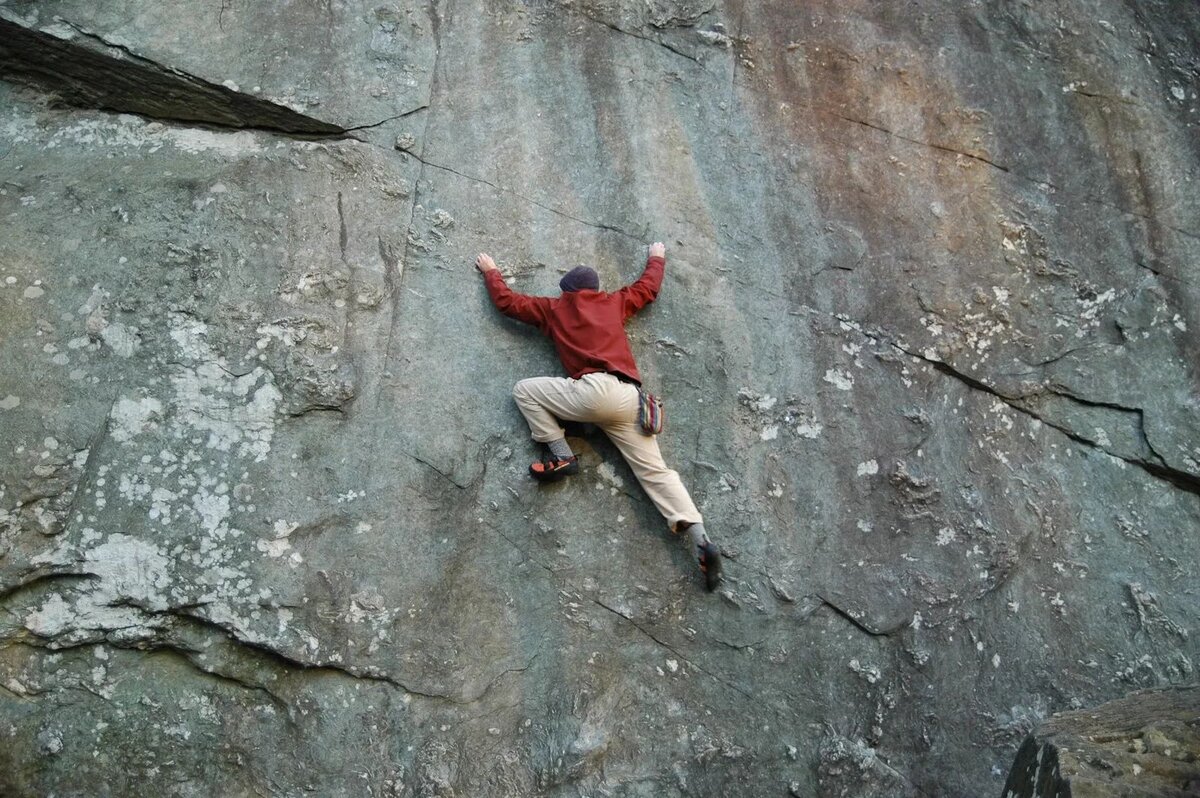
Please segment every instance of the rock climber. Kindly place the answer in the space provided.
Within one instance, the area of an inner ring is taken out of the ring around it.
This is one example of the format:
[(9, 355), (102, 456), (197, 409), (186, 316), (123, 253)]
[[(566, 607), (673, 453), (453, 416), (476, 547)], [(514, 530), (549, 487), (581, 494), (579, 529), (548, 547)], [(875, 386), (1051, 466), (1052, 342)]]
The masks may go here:
[(528, 296), (509, 289), (490, 255), (481, 252), (474, 263), (483, 276), (491, 300), (503, 314), (536, 327), (552, 341), (568, 377), (535, 377), (519, 381), (512, 390), (516, 404), (530, 427), (533, 440), (545, 445), (545, 454), (528, 469), (534, 478), (545, 483), (578, 473), (579, 462), (567, 442), (560, 421), (590, 422), (600, 427), (615, 444), (673, 533), (687, 532), (708, 590), (715, 590), (721, 579), (720, 549), (708, 538), (701, 516), (678, 475), (665, 464), (655, 436), (644, 434), (638, 420), (640, 376), (624, 329), (625, 322), (657, 297), (665, 268), (665, 245), (657, 242), (651, 245), (643, 273), (636, 281), (614, 293), (601, 292), (597, 272), (583, 265), (572, 269), (560, 279), (560, 297)]

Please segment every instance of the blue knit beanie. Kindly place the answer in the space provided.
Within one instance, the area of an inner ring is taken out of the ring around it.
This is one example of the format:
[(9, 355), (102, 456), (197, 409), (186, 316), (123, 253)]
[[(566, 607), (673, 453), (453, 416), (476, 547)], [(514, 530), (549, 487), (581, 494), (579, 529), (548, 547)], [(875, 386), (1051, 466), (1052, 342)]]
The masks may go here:
[(599, 281), (598, 274), (591, 268), (584, 266), (577, 266), (563, 276), (560, 282), (560, 289), (564, 292), (572, 292), (586, 289), (593, 290), (599, 290)]

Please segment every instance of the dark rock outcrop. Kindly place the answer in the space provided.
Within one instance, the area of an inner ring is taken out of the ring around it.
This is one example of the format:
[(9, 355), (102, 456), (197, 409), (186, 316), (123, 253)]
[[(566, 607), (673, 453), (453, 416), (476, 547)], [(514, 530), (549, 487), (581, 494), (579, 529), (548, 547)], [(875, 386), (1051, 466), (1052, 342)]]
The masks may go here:
[(1042, 724), (1021, 746), (1003, 791), (1004, 798), (1117, 798), (1127, 796), (1178, 798), (1200, 795), (1200, 686), (1145, 690), (1094, 708), (1063, 713)]

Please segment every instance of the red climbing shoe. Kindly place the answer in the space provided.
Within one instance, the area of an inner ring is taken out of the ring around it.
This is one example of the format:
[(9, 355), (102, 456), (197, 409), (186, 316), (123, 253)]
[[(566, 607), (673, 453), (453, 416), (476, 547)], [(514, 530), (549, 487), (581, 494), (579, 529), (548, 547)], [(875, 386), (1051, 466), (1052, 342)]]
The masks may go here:
[(578, 473), (579, 469), (578, 459), (575, 455), (565, 459), (555, 457), (548, 454), (545, 458), (530, 465), (529, 470), (532, 477), (543, 482), (551, 482)]
[(706, 589), (710, 592), (714, 591), (720, 583), (722, 570), (720, 553), (718, 547), (712, 541), (707, 541), (698, 546), (698, 557), (700, 570), (704, 574)]

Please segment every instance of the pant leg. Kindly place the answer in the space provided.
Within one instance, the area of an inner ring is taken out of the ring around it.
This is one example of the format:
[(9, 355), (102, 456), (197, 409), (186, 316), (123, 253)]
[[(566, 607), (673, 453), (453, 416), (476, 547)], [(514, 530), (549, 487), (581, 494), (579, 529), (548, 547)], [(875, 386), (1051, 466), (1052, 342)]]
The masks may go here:
[(673, 530), (678, 522), (702, 523), (702, 518), (676, 471), (668, 468), (661, 454), (656, 437), (644, 434), (636, 422), (637, 393), (635, 387), (622, 384), (627, 390), (628, 413), (625, 418), (605, 422), (599, 425), (618, 448), (646, 493)]
[(588, 380), (589, 374), (582, 379), (547, 377), (531, 378), (519, 381), (513, 388), (513, 396), (520, 411), (529, 425), (533, 440), (543, 443), (563, 438), (565, 433), (558, 419), (574, 421), (592, 421), (596, 419), (596, 410), (598, 399), (595, 380)]

